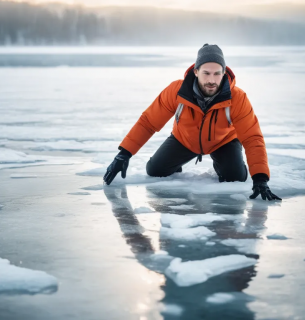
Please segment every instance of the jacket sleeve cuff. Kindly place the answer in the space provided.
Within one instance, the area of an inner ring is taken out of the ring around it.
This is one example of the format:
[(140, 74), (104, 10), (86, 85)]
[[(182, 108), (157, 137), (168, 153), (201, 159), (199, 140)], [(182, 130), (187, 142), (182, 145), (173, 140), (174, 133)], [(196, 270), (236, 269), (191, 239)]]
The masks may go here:
[(120, 150), (119, 154), (121, 155), (125, 155), (129, 156), (130, 159), (132, 156), (132, 154), (127, 150), (120, 146), (117, 148)]
[(252, 176), (253, 183), (254, 182), (268, 182), (269, 180), (269, 179), (268, 175), (267, 175), (263, 173), (258, 173)]

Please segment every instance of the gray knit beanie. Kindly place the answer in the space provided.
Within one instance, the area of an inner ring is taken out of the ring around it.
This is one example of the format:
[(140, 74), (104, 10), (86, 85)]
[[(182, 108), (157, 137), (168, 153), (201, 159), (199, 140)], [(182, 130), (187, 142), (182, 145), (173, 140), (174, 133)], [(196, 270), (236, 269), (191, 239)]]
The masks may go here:
[(216, 45), (214, 45), (204, 44), (202, 48), (199, 49), (195, 65), (195, 69), (199, 69), (199, 67), (203, 64), (210, 62), (212, 62), (220, 64), (223, 68), (224, 71), (226, 67), (226, 66), (222, 50)]

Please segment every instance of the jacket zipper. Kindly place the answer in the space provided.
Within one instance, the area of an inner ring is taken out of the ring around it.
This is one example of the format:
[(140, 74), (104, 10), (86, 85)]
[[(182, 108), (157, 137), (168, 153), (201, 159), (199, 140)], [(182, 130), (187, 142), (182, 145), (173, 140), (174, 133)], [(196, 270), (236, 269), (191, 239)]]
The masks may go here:
[(209, 130), (208, 141), (211, 141), (211, 127), (214, 115), (216, 110), (213, 110), (210, 120), (209, 126)]
[(200, 147), (201, 155), (204, 154), (203, 151), (201, 137), (203, 125), (207, 114), (206, 113), (203, 117), (200, 128), (199, 135), (199, 143)]
[(214, 124), (214, 140), (216, 140), (215, 130), (217, 121), (218, 113), (219, 110), (217, 108), (216, 112)]

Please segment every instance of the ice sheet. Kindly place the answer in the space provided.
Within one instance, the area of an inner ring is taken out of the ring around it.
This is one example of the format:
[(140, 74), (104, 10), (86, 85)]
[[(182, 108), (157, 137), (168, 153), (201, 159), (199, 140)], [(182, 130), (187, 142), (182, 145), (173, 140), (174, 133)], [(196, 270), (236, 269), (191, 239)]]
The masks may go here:
[(58, 287), (58, 282), (55, 277), (50, 275), (45, 272), (41, 271), (18, 267), (10, 264), (8, 260), (0, 258), (0, 293), (5, 294), (21, 294), (19, 293), (27, 294), (50, 293), (56, 291)]
[(179, 286), (189, 286), (200, 283), (204, 282), (210, 278), (229, 271), (241, 269), (252, 265), (256, 264), (256, 260), (242, 255), (228, 255), (226, 256), (220, 256), (203, 260), (182, 262), (182, 258), (177, 258), (172, 261), (166, 271), (166, 275), (167, 275)]

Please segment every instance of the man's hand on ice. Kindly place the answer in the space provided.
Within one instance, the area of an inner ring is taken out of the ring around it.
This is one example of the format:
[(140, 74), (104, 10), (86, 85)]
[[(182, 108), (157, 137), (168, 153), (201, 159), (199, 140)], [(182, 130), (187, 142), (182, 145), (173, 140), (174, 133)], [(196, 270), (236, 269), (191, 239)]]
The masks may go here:
[(269, 201), (276, 200), (283, 200), (280, 198), (272, 193), (267, 184), (267, 182), (257, 181), (255, 182), (254, 180), (252, 189), (254, 194), (250, 195), (250, 199), (254, 199), (259, 195), (261, 195), (262, 199), (264, 200), (268, 199)]
[(104, 182), (109, 186), (119, 172), (121, 171), (121, 175), (124, 179), (126, 178), (126, 174), (129, 163), (129, 159), (131, 158), (132, 154), (128, 151), (122, 148), (118, 155), (114, 158), (113, 162), (109, 165), (105, 174), (103, 178)]

